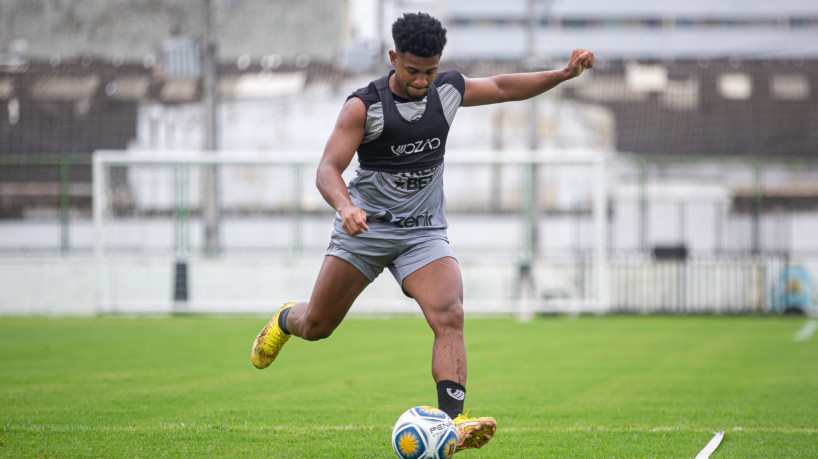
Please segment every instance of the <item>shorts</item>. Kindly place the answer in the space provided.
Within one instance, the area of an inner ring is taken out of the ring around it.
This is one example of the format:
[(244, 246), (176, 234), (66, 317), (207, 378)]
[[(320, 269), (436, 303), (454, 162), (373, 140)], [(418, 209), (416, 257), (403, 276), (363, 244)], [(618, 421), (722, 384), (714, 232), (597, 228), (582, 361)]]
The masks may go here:
[[(427, 234), (422, 232), (418, 236), (396, 239), (379, 237), (368, 237), (366, 233), (353, 237), (335, 232), (326, 253), (349, 262), (372, 282), (383, 271), (384, 267), (388, 267), (393, 276), (402, 288), (404, 279), (417, 270), (440, 258), (449, 257), (455, 258), (443, 231), (434, 231)], [(404, 289), (404, 294), (411, 297)]]

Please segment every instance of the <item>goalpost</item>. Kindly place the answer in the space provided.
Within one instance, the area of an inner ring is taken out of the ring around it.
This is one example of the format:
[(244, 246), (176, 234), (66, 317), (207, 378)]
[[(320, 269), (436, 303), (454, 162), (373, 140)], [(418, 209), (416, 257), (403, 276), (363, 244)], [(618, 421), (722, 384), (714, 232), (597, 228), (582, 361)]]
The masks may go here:
[[(517, 292), (515, 316), (522, 321), (531, 320), (536, 312), (573, 313), (593, 313), (600, 314), (608, 312), (610, 307), (607, 240), (608, 242), (607, 152), (583, 149), (561, 149), (545, 151), (533, 151), (527, 150), (470, 152), (468, 157), (462, 155), (454, 159), (447, 159), (447, 164), (487, 166), (507, 165), (517, 166), (522, 169), (520, 215), (522, 226), (521, 242), (518, 253)], [(587, 185), (591, 190), (592, 240), (592, 280), (591, 295), (584, 297), (545, 299), (535, 297), (533, 290), (533, 269), (539, 256), (537, 244), (540, 209), (537, 168), (582, 167), (588, 169)]]
[[(301, 216), (303, 204), (301, 192), (305, 169), (316, 166), (319, 156), (296, 152), (278, 152), (274, 155), (265, 155), (260, 152), (208, 152), (196, 150), (153, 150), (139, 151), (99, 150), (94, 153), (92, 169), (94, 254), (97, 284), (97, 309), (101, 312), (143, 311), (156, 312), (190, 312), (188, 286), (189, 262), (194, 255), (192, 248), (196, 239), (195, 225), (203, 227), (203, 194), (200, 186), (204, 168), (215, 168), (222, 173), (222, 185), (225, 173), (243, 175), (261, 167), (270, 169), (264, 178), (276, 179), (280, 170), (292, 171), (284, 189), (259, 188), (258, 180), (251, 186), (236, 192), (218, 190), (220, 204), (229, 206), (239, 214), (248, 214), (247, 208), (255, 206), (261, 213), (282, 203), (277, 210), (294, 215), (289, 242), (289, 254), (297, 254), (302, 250)], [(171, 292), (158, 298), (133, 300), (112, 295), (111, 259), (118, 256), (129, 256), (140, 259), (159, 258), (167, 269), (167, 258), (172, 258), (170, 280)], [(114, 222), (117, 218), (128, 221), (116, 227), (126, 232), (139, 233), (136, 237), (119, 234), (119, 241), (112, 241)], [(246, 310), (268, 305), (271, 301), (249, 301), (240, 299), (235, 302)], [(225, 304), (211, 303), (199, 301), (208, 311), (221, 312)], [(204, 258), (219, 259), (220, 253), (201, 254)], [(229, 180), (226, 186), (234, 186), (247, 180)], [(154, 225), (144, 223), (153, 220)]]
[[(282, 290), (307, 297), (326, 243), (333, 213), (312, 185), (319, 155), (303, 152), (205, 151), (124, 151), (100, 150), (93, 155), (93, 230), (98, 312), (257, 312), (276, 306)], [(467, 306), (488, 313), (512, 313), (524, 321), (541, 312), (580, 313), (605, 313), (608, 309), (607, 211), (606, 153), (589, 150), (568, 150), (533, 152), (527, 150), (477, 151), (448, 150), (446, 162), (448, 217), (469, 220), (472, 210), (486, 201), (472, 185), (474, 169), (485, 178), (501, 168), (506, 177), (496, 192), (509, 197), (502, 214), (489, 214), (485, 219), (513, 220), (519, 234), (503, 236), (515, 240), (513, 250), (496, 244), (498, 235), (468, 230), (468, 237), (453, 239), (458, 257), (482, 261), (478, 269), (472, 270), (473, 263), (463, 263), (464, 278), (473, 280), (469, 292), (483, 288), (480, 275), (504, 279), (515, 286), (483, 295), (467, 295)], [(581, 192), (583, 216), (591, 230), (586, 244), (591, 261), (581, 276), (589, 286), (553, 299), (534, 289), (536, 279), (558, 271), (563, 278), (577, 277), (578, 266), (564, 267), (543, 259), (537, 240), (540, 223), (551, 219), (543, 214), (540, 195), (550, 179), (543, 171), (563, 172), (576, 169), (576, 175), (564, 180)], [(217, 168), (220, 177), (218, 225), (223, 225), (223, 248), (207, 254), (200, 234), (205, 227), (200, 178), (206, 168)], [(411, 310), (397, 288), (380, 289), (369, 288), (352, 310), (375, 313), (404, 313)], [(344, 175), (347, 180), (354, 175), (354, 163)], [(272, 273), (271, 269), (281, 262), (287, 266)], [(190, 276), (200, 276), (193, 287), (189, 280)]]

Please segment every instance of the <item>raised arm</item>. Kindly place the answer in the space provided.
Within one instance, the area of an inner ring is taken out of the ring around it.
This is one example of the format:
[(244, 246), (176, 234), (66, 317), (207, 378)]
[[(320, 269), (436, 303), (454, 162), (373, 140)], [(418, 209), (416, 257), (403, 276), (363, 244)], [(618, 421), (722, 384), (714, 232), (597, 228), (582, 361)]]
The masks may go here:
[(366, 116), (366, 109), (363, 101), (356, 97), (352, 97), (344, 105), (328, 140), (317, 170), (316, 185), (322, 196), (341, 216), (343, 230), (352, 237), (369, 230), (366, 221), (366, 213), (354, 205), (350, 198), (346, 184), (341, 176), (349, 165), (364, 135)]
[(560, 70), (498, 75), (484, 78), (465, 79), (465, 91), (462, 106), (474, 106), (529, 99), (553, 88), (562, 82), (579, 76), (584, 70), (593, 67), (594, 59), (593, 53), (583, 49), (575, 49), (566, 67)]

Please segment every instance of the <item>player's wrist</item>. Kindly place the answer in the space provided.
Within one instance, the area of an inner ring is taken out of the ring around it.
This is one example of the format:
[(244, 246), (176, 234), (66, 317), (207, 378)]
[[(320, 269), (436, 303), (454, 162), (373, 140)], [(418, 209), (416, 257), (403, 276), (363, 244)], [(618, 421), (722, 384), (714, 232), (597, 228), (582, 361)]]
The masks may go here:
[(344, 203), (335, 207), (336, 211), (342, 216), (350, 214), (350, 211), (354, 210), (356, 207), (353, 203), (349, 202), (351, 203)]
[(573, 70), (569, 63), (569, 65), (562, 69), (557, 71), (559, 80), (563, 82), (574, 78), (579, 75)]

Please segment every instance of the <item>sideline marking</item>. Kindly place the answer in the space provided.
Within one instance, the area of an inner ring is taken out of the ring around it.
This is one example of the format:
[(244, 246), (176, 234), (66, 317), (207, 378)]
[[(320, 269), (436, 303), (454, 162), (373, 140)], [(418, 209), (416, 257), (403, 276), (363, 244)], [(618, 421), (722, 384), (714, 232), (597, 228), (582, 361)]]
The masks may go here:
[[(105, 432), (139, 432), (184, 430), (199, 431), (218, 430), (252, 432), (273, 430), (278, 431), (303, 432), (322, 431), (364, 431), (391, 430), (393, 426), (384, 424), (380, 425), (356, 425), (274, 426), (211, 424), (199, 424), (192, 422), (183, 426), (179, 422), (170, 424), (120, 426), (64, 425), (25, 425), (21, 426), (1, 425), (7, 430), (13, 432), (69, 432), (82, 431)], [(504, 427), (502, 432), (532, 433), (577, 433), (590, 432), (613, 433), (646, 433), (666, 431), (680, 432), (713, 433), (710, 429), (687, 426), (662, 426), (658, 427), (640, 426), (574, 426), (556, 427)], [(818, 435), (818, 427), (800, 428), (765, 427), (739, 427), (732, 429), (752, 433), (795, 434)]]
[(715, 450), (718, 447), (724, 436), (724, 431), (718, 431), (710, 441), (697, 455), (694, 459), (707, 459)]
[(812, 319), (805, 323), (803, 327), (797, 331), (794, 337), (794, 342), (801, 342), (809, 340), (813, 335), (818, 328), (818, 320)]

